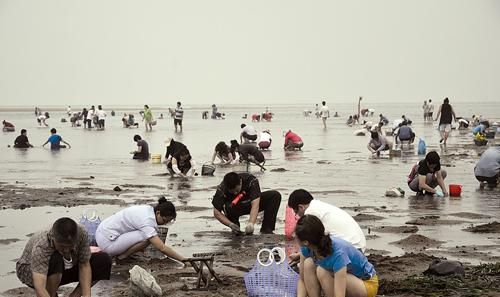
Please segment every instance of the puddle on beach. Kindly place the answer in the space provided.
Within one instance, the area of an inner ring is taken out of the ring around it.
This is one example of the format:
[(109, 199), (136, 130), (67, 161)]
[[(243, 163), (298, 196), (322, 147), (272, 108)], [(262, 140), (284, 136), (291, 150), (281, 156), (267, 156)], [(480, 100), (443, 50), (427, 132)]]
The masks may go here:
[[(463, 246), (474, 246), (493, 257), (500, 257), (500, 234), (483, 234), (464, 231), (466, 227), (500, 220), (500, 190), (480, 190), (472, 172), (479, 153), (485, 149), (471, 146), (472, 136), (454, 131), (446, 148), (438, 146), (438, 134), (434, 125), (424, 124), (420, 119), (420, 112), (407, 115), (414, 120), (413, 128), (418, 136), (424, 136), (430, 150), (436, 150), (442, 154), (448, 175), (446, 183), (463, 184), (462, 196), (445, 198), (414, 197), (406, 184), (406, 176), (414, 163), (420, 159), (414, 148), (404, 149), (401, 157), (372, 159), (366, 150), (367, 136), (354, 136), (353, 131), (359, 128), (344, 126), (344, 115), (354, 112), (353, 106), (330, 106), (341, 114), (343, 118), (330, 118), (327, 132), (321, 128), (321, 123), (315, 118), (301, 118), (301, 107), (283, 107), (274, 109), (276, 116), (273, 122), (253, 123), (258, 130), (270, 129), (274, 139), (271, 151), (266, 152), (268, 170), (264, 173), (254, 167), (249, 168), (259, 179), (262, 190), (279, 189), (283, 197), (276, 233), (283, 234), (283, 221), (287, 198), (294, 189), (303, 188), (310, 190), (316, 198), (344, 208), (355, 217), (377, 216), (381, 218), (359, 221), (366, 235), (369, 229), (368, 249), (395, 256), (406, 252), (399, 246), (391, 243), (405, 239), (414, 233), (376, 232), (377, 226), (414, 226), (407, 222), (427, 216), (438, 216), (440, 220), (455, 221), (451, 224), (437, 223), (418, 225), (418, 234), (443, 243), (438, 247), (432, 247), (432, 253), (477, 264), (482, 261), (479, 257), (454, 251)], [(84, 131), (59, 122), (63, 114), (54, 112), (49, 124), (57, 128), (64, 139), (71, 143), (74, 148), (54, 153), (39, 147), (27, 151), (18, 151), (4, 146), (0, 148), (1, 181), (13, 185), (37, 188), (86, 187), (111, 190), (118, 185), (123, 191), (92, 197), (122, 199), (128, 204), (150, 203), (162, 194), (179, 206), (177, 222), (168, 231), (167, 242), (184, 255), (240, 247), (245, 239), (233, 238), (229, 231), (212, 218), (211, 197), (224, 174), (232, 170), (244, 171), (246, 166), (218, 167), (213, 178), (201, 176), (186, 180), (164, 176), (166, 166), (130, 160), (129, 152), (135, 148), (131, 137), (138, 132), (149, 142), (151, 154), (165, 152), (165, 138), (172, 136), (188, 146), (199, 167), (211, 159), (213, 148), (218, 141), (236, 139), (243, 121), (240, 114), (253, 112), (234, 109), (227, 112), (227, 121), (200, 120), (201, 111), (186, 110), (184, 134), (173, 134), (171, 119), (160, 120), (152, 133), (146, 133), (141, 129), (121, 129), (121, 117), (109, 117), (106, 132)], [(118, 205), (89, 205), (76, 207), (33, 207), (22, 210), (0, 209), (0, 240), (20, 239), (14, 242), (0, 243), (0, 292), (21, 286), (15, 274), (15, 261), (21, 254), (29, 234), (49, 225), (58, 217), (69, 216), (78, 219), (85, 209), (95, 207), (103, 219), (125, 206)], [(39, 146), (48, 138), (48, 129), (38, 129), (31, 113), (4, 113), (0, 116), (12, 121), (19, 127), (27, 128), (30, 141)], [(305, 141), (304, 152), (283, 152), (282, 147), (282, 131), (289, 128), (299, 133)], [(385, 190), (399, 186), (407, 192), (404, 198), (384, 197)], [(373, 106), (393, 118), (405, 113), (393, 106)], [(0, 143), (11, 143), (16, 135), (1, 133)], [(458, 105), (454, 108), (465, 115), (472, 114), (472, 106), (463, 109)], [(492, 107), (483, 107), (485, 117)], [(497, 104), (492, 110), (500, 110)], [(454, 215), (465, 212), (469, 215)]]

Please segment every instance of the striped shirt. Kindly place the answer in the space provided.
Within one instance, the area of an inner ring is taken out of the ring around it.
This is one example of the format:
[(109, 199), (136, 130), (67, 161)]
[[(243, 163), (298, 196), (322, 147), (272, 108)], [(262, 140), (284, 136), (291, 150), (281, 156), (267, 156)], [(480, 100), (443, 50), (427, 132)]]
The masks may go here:
[(174, 119), (181, 120), (182, 120), (183, 116), (183, 111), (184, 113), (182, 106), (181, 108), (180, 106), (176, 108), (175, 111)]
[[(51, 256), (56, 250), (54, 246), (50, 229), (35, 233), (28, 241), (21, 257), (16, 264), (16, 272), (20, 281), (29, 286), (33, 287), (32, 271), (34, 272), (47, 275), (49, 268), (49, 261)], [(89, 244), (87, 231), (80, 225), (78, 225), (78, 238), (71, 252), (71, 258), (81, 264), (89, 262), (91, 255)], [(78, 263), (74, 263), (75, 266)]]

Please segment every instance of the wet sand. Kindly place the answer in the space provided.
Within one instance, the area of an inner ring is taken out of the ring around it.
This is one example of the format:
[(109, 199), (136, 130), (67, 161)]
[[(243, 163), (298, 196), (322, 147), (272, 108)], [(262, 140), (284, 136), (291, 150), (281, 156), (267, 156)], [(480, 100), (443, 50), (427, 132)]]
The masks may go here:
[[(394, 296), (484, 296), (499, 291), (499, 268), (476, 265), (484, 263), (498, 263), (500, 259), (500, 232), (497, 225), (500, 220), (500, 190), (481, 190), (471, 173), (475, 163), (484, 149), (470, 144), (470, 137), (455, 130), (447, 148), (437, 145), (436, 132), (432, 124), (414, 123), (417, 133), (427, 138), (428, 150), (438, 150), (449, 176), (445, 183), (459, 183), (464, 185), (462, 197), (435, 198), (414, 196), (406, 186), (406, 175), (414, 163), (420, 159), (414, 148), (404, 149), (401, 157), (373, 159), (363, 149), (367, 138), (352, 136), (353, 129), (342, 126), (344, 121), (330, 121), (332, 129), (324, 132), (315, 119), (307, 119), (299, 126), (294, 126), (293, 121), (277, 120), (271, 123), (256, 123), (259, 129), (268, 126), (277, 130), (284, 125), (302, 131), (308, 141), (302, 152), (282, 152), (278, 144), (265, 154), (268, 160), (266, 173), (250, 168), (261, 182), (262, 190), (277, 189), (282, 193), (282, 204), (278, 215), (277, 234), (283, 234), (284, 205), (291, 191), (300, 187), (310, 190), (316, 198), (334, 204), (348, 211), (360, 224), (367, 237), (368, 254), (382, 280), (379, 295)], [(186, 256), (200, 252), (217, 252), (215, 269), (225, 282), (224, 286), (206, 291), (194, 291), (194, 269), (188, 268), (178, 269), (169, 260), (142, 259), (134, 263), (151, 270), (164, 290), (164, 296), (246, 296), (242, 275), (254, 265), (256, 254), (261, 247), (285, 246), (284, 236), (278, 235), (235, 237), (212, 217), (210, 198), (224, 174), (230, 170), (244, 170), (244, 166), (217, 167), (216, 177), (200, 177), (189, 180), (166, 177), (164, 166), (126, 160), (129, 148), (115, 148), (110, 141), (113, 152), (94, 153), (91, 159), (72, 159), (86, 153), (77, 145), (71, 150), (48, 156), (39, 149), (24, 153), (0, 150), (6, 157), (1, 163), (6, 169), (0, 187), (0, 226), (0, 259), (4, 265), (0, 269), (0, 289), (7, 296), (34, 296), (32, 291), (18, 282), (14, 272), (15, 262), (30, 235), (63, 214), (78, 219), (84, 209), (96, 208), (102, 219), (130, 204), (153, 203), (162, 194), (173, 201), (178, 210), (177, 222), (169, 232), (166, 242)], [(422, 275), (432, 261), (441, 257), (462, 261), (466, 267), (466, 277), (459, 285), (454, 278), (433, 278)], [(94, 292), (100, 296), (129, 296), (127, 276), (132, 264), (113, 265), (112, 281), (99, 283)], [(199, 160), (209, 159), (212, 151), (193, 139), (200, 136), (195, 132), (204, 126), (188, 127), (179, 139), (188, 143)], [(233, 135), (239, 130), (226, 128), (229, 124), (238, 127), (241, 119), (223, 122), (212, 121), (203, 122), (207, 129)], [(105, 133), (66, 129), (68, 137), (95, 137), (97, 141), (106, 141)], [(157, 130), (147, 136), (153, 147), (162, 143), (168, 130)], [(396, 185), (407, 191), (404, 198), (384, 197), (385, 191)], [(120, 141), (130, 141), (130, 131), (111, 130)], [(484, 275), (484, 280), (474, 278), (474, 274)], [(23, 168), (23, 162), (30, 162), (29, 168)], [(60, 165), (63, 157), (66, 163), (64, 167)], [(122, 191), (112, 190), (118, 186)]]

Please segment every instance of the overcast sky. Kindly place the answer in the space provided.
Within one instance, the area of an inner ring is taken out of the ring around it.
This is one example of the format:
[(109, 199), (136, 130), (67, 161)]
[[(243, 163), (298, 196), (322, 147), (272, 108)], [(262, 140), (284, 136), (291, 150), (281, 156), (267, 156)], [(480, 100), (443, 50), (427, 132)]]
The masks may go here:
[(360, 95), (379, 101), (439, 99), (447, 96), (458, 101), (471, 100), (498, 101), (500, 94), (500, 1), (444, 0), (339, 1), (269, 0), (264, 1), (208, 0), (191, 1), (69, 0), (0, 0), (0, 105), (8, 105), (157, 104), (171, 105), (180, 98), (185, 104), (262, 103), (302, 103), (324, 99), (335, 102), (350, 100)]

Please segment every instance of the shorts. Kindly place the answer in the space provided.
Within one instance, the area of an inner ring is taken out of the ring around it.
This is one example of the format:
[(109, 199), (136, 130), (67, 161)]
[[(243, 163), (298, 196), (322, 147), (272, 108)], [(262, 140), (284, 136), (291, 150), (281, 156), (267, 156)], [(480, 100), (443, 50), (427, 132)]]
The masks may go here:
[(255, 135), (250, 135), (245, 132), (243, 132), (242, 135), (242, 137), (248, 139), (250, 141), (256, 141), (258, 137), (255, 133)]
[(363, 280), (363, 282), (367, 292), (367, 297), (374, 297), (377, 295), (379, 284), (378, 277), (379, 276), (375, 275), (373, 277), (367, 280)]
[(444, 132), (451, 132), (451, 124), (440, 124), (439, 127), (439, 131)]
[(182, 126), (182, 119), (174, 119), (174, 125), (178, 125)]
[(267, 141), (262, 141), (258, 143), (259, 148), (264, 149), (266, 149), (270, 147), (271, 143)]
[(120, 255), (136, 244), (145, 241), (149, 239), (145, 234), (145, 233), (139, 230), (133, 231), (119, 235), (115, 240), (111, 240), (106, 237), (104, 233), (99, 230), (99, 227), (96, 233), (96, 240), (99, 247), (104, 252), (112, 256), (116, 256)]

